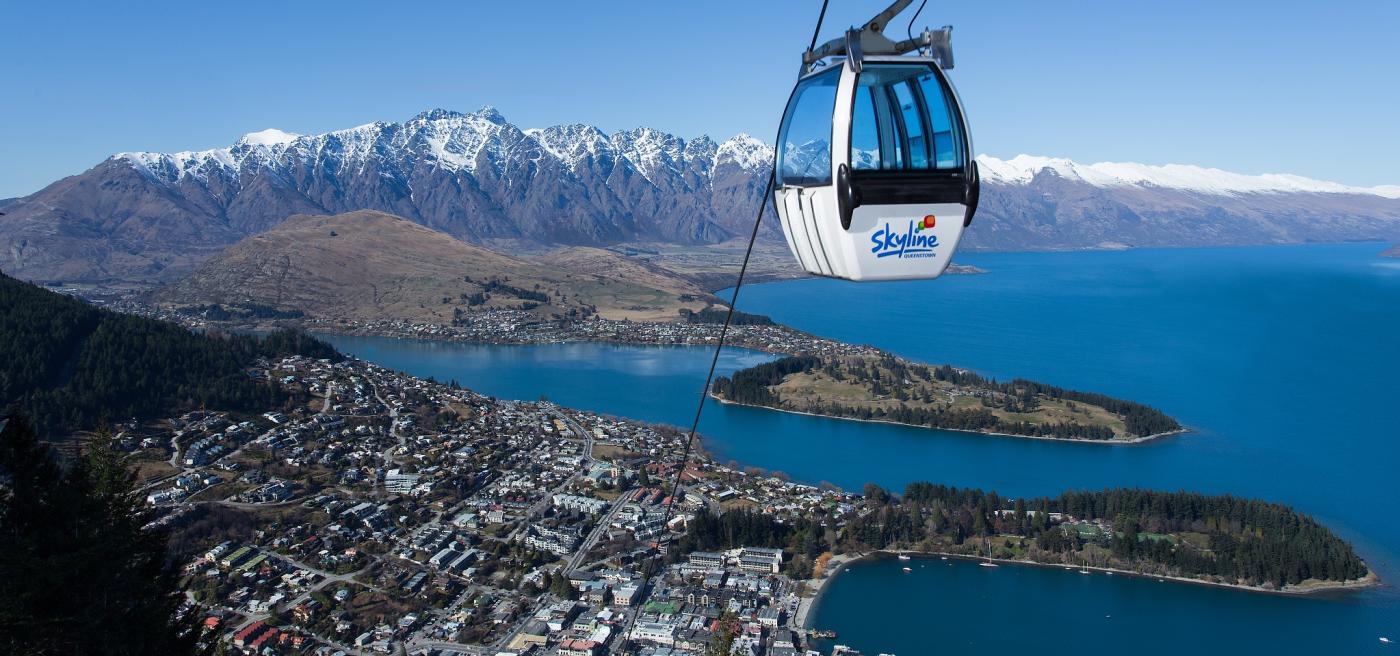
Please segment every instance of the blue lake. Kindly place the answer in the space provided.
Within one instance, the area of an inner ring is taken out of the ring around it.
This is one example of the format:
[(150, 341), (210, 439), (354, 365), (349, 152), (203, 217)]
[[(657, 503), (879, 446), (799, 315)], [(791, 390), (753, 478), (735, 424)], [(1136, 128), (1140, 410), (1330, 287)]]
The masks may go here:
[[(832, 420), (709, 403), (701, 426), (708, 448), (722, 458), (785, 472), (801, 481), (829, 481), (852, 490), (872, 481), (897, 490), (914, 479), (985, 488), (1017, 497), (1120, 485), (1233, 493), (1287, 503), (1315, 516), (1351, 540), (1386, 581), (1400, 576), (1400, 477), (1400, 261), (1378, 258), (1379, 243), (1219, 249), (1141, 250), (1118, 252), (969, 254), (958, 259), (991, 272), (932, 281), (857, 285), (824, 279), (746, 286), (738, 307), (823, 336), (875, 345), (921, 361), (954, 363), (1002, 378), (1019, 376), (1156, 404), (1195, 432), (1136, 446), (1057, 443)], [(843, 642), (872, 653), (918, 654), (930, 652), (924, 626), (897, 619), (900, 613), (952, 613), (937, 645), (1040, 646), (1053, 637), (1174, 651), (1233, 646), (1288, 653), (1382, 650), (1378, 635), (1400, 638), (1400, 598), (1391, 587), (1338, 597), (1282, 598), (1232, 591), (1016, 567), (980, 568), (1018, 582), (1005, 595), (961, 575), (919, 586), (908, 594), (878, 587), (885, 566), (871, 562), (841, 576), (816, 614), (816, 625), (841, 631)], [(641, 419), (688, 426), (710, 354), (704, 348), (580, 344), (510, 347), (445, 344), (407, 340), (334, 337), (341, 349), (380, 364), (511, 398), (538, 399)], [(1102, 613), (1072, 610), (1138, 602), (1156, 609), (1154, 616), (1104, 625)], [(728, 372), (769, 358), (738, 350), (725, 353), (720, 368)], [(1027, 611), (1052, 608), (1044, 624), (1028, 623), (1023, 642), (1014, 642)], [(1299, 632), (1331, 637), (1312, 643), (1297, 639)], [(956, 601), (987, 598), (988, 608)]]
[(1067, 654), (1113, 649), (1137, 655), (1226, 654), (1386, 654), (1395, 651), (1378, 640), (1377, 625), (1385, 625), (1388, 613), (1361, 598), (1299, 599), (1100, 573), (1085, 575), (1063, 569), (1022, 566), (981, 567), (969, 561), (916, 558), (907, 562), (887, 558), (857, 563), (831, 581), (815, 619), (818, 626), (839, 631), (836, 643), (859, 647), (872, 656), (881, 651), (906, 656), (953, 653), (1004, 654)]

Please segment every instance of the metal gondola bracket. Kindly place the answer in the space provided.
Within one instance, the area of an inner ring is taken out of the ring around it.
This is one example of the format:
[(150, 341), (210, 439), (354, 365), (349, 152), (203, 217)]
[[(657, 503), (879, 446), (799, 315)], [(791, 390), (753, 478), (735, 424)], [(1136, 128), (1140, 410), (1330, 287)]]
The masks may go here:
[(899, 13), (911, 4), (913, 0), (895, 0), (892, 4), (860, 27), (848, 29), (844, 35), (830, 40), (815, 48), (804, 52), (802, 56), (802, 74), (814, 71), (813, 65), (827, 57), (846, 56), (848, 65), (858, 72), (862, 58), (868, 55), (900, 55), (918, 51), (926, 51), (944, 70), (953, 68), (953, 58), (951, 46), (951, 26), (946, 26), (935, 31), (925, 29), (919, 36), (895, 42), (884, 35), (884, 30)]
[(847, 30), (845, 38), (846, 40), (846, 65), (850, 68), (853, 73), (860, 73), (862, 68), (863, 58), (862, 31), (852, 28)]
[(926, 29), (918, 39), (924, 42), (920, 49), (927, 48), (930, 57), (936, 60), (942, 69), (949, 70), (955, 68), (951, 43), (952, 25), (946, 25), (936, 31)]

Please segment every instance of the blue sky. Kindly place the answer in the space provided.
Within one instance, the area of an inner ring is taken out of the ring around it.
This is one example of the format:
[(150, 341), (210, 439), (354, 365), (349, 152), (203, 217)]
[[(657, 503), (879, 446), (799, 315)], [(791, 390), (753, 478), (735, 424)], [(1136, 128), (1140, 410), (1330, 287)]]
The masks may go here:
[[(815, 1), (498, 2), (366, 3), (180, 2), (102, 3), (6, 2), (0, 11), (5, 34), (0, 40), (0, 197), (26, 194), (123, 150), (183, 150), (227, 146), (244, 133), (270, 127), (308, 134), (382, 120), (403, 120), (431, 106), (470, 111), (490, 103), (521, 127), (585, 121), (609, 131), (647, 125), (689, 137), (704, 133), (722, 138), (744, 130), (770, 141), (820, 5)], [(1004, 157), (1027, 153), (1077, 159), (1200, 164), (1248, 173), (1285, 172), (1361, 185), (1400, 184), (1400, 38), (1400, 2), (1179, 1), (1175, 2), (1070, 1), (932, 2), (918, 24), (955, 25), (956, 81), (972, 118), (978, 151)], [(866, 19), (885, 4), (878, 0), (832, 0), (824, 38)]]

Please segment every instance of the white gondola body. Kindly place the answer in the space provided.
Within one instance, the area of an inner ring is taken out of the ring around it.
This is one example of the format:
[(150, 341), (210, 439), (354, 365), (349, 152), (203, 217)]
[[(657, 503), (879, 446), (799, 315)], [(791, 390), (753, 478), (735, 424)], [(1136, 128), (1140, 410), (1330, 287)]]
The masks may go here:
[[(801, 147), (790, 143), (789, 123), (802, 82), (818, 76), (837, 76), (830, 122), (829, 176), (812, 180), (792, 180), (791, 165), (778, 164), (774, 201), (787, 242), (801, 268), (816, 275), (862, 281), (936, 278), (946, 270), (975, 208), (977, 178), (967, 122), (956, 92), (934, 60), (920, 57), (893, 56), (864, 58), (862, 73), (879, 70), (883, 66), (926, 66), (938, 82), (950, 120), (956, 167), (909, 172), (902, 170), (884, 171), (886, 188), (893, 187), (899, 192), (878, 199), (858, 201), (850, 212), (849, 228), (842, 225), (836, 173), (845, 167), (853, 180), (870, 173), (860, 170), (862, 163), (852, 162), (852, 126), (859, 74), (848, 65), (804, 75), (785, 116), (778, 149)], [(938, 185), (959, 191), (937, 194), (917, 193), (922, 176), (946, 176)], [(913, 202), (890, 202), (890, 197), (914, 196)], [(934, 134), (925, 134), (930, 154), (933, 150)], [(966, 190), (969, 184), (973, 186), (970, 198)]]

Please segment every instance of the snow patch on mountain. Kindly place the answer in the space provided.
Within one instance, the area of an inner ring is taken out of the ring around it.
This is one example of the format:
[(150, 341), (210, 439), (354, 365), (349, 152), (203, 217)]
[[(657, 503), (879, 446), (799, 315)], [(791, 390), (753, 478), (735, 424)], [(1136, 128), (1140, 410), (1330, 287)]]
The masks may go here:
[(1156, 187), (1227, 196), (1264, 193), (1330, 193), (1371, 195), (1394, 199), (1400, 197), (1400, 185), (1357, 187), (1286, 174), (1249, 175), (1190, 165), (1171, 164), (1158, 166), (1135, 163), (1105, 162), (1081, 165), (1068, 159), (1022, 155), (1008, 160), (982, 155), (977, 158), (982, 178), (986, 181), (1021, 185), (1028, 184), (1039, 175), (1051, 175), (1100, 187)]
[(611, 144), (616, 151), (631, 162), (648, 181), (654, 183), (667, 172), (678, 172), (683, 168), (685, 143), (684, 139), (647, 127), (618, 132), (611, 136)]
[(745, 133), (740, 133), (719, 145), (715, 153), (715, 167), (725, 162), (731, 162), (745, 170), (757, 170), (769, 167), (772, 163), (774, 152), (770, 145)]
[(583, 124), (569, 124), (540, 129), (536, 128), (524, 130), (524, 134), (534, 139), (551, 155), (562, 162), (566, 168), (573, 170), (581, 164), (591, 158), (596, 159), (607, 165), (611, 164), (613, 155), (608, 136), (596, 127)]
[(273, 128), (263, 130), (249, 133), (243, 136), (239, 141), (240, 144), (244, 144), (256, 146), (272, 146), (285, 145), (291, 143), (302, 135), (287, 132)]

